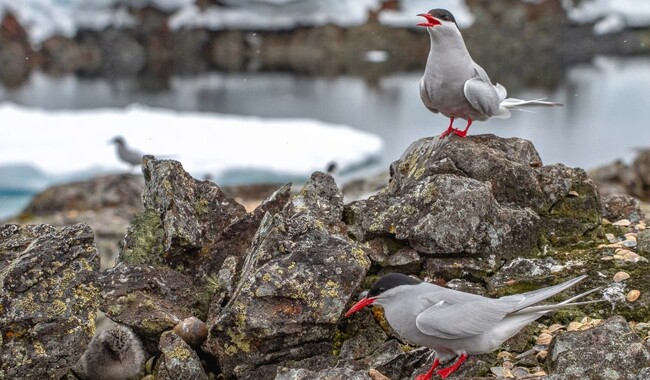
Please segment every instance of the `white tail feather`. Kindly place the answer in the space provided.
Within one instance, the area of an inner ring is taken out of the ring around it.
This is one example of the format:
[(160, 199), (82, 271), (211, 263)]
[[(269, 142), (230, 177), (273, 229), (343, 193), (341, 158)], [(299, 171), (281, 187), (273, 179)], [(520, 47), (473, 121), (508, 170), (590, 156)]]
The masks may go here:
[(555, 102), (543, 101), (547, 98), (543, 98), (532, 100), (524, 100), (513, 98), (509, 98), (503, 100), (500, 104), (500, 106), (511, 109), (517, 109), (521, 107), (546, 107), (563, 106), (563, 104)]

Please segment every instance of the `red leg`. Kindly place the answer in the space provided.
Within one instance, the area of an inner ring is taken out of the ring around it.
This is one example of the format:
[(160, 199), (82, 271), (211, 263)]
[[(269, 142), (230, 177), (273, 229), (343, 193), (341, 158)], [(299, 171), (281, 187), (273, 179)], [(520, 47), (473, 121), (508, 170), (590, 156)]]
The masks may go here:
[(456, 371), (460, 366), (467, 358), (467, 354), (461, 354), (458, 359), (458, 360), (448, 367), (440, 369), (436, 373), (441, 376), (442, 379), (446, 378), (452, 373)]
[(434, 371), (438, 366), (439, 364), (439, 360), (436, 358), (433, 363), (432, 366), (426, 374), (422, 374), (417, 376), (415, 379), (416, 380), (429, 380), (432, 378)]
[(457, 130), (453, 130), (454, 133), (459, 136), (465, 138), (469, 129), (472, 124), (473, 120), (472, 119), (468, 119), (468, 122), (465, 129), (463, 131)]
[(454, 117), (450, 117), (450, 123), (448, 129), (440, 135), (439, 139), (441, 139), (445, 137), (451, 133), (452, 132), (456, 133), (456, 131), (453, 127), (454, 119), (455, 119)]

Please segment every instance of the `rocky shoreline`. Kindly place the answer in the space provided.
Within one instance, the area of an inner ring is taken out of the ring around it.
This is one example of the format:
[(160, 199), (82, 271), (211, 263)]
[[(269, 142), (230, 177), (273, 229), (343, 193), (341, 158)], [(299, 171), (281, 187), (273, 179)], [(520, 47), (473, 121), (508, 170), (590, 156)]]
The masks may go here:
[[(100, 31), (80, 30), (73, 39), (55, 35), (36, 46), (31, 45), (25, 30), (11, 13), (6, 13), (0, 24), (0, 82), (9, 87), (19, 86), (35, 69), (54, 75), (72, 73), (86, 77), (139, 77), (145, 84), (159, 86), (173, 74), (180, 75), (195, 74), (213, 70), (230, 72), (285, 71), (299, 74), (332, 76), (342, 74), (360, 75), (372, 79), (391, 72), (421, 70), (429, 50), (428, 34), (414, 28), (395, 28), (379, 23), (377, 14), (371, 13), (366, 24), (346, 28), (330, 24), (318, 27), (300, 27), (281, 31), (244, 30), (170, 29), (168, 22), (170, 14), (151, 7), (129, 9), (137, 21), (134, 28), (110, 29)], [(561, 82), (568, 64), (590, 61), (597, 54), (623, 55), (648, 53), (650, 46), (646, 42), (650, 36), (650, 29), (630, 29), (609, 35), (594, 36), (591, 25), (577, 25), (570, 22), (559, 0), (549, 0), (541, 2), (524, 2), (517, 0), (493, 2), (475, 0), (467, 2), (477, 21), (464, 32), (466, 42), (475, 59), (512, 91), (531, 83), (552, 87)], [(387, 58), (384, 62), (367, 62), (364, 53), (377, 50), (386, 52)]]
[[(317, 172), (298, 190), (281, 185), (264, 189), (265, 199), (250, 212), (239, 202), (246, 193), (229, 193), (212, 182), (195, 180), (177, 162), (146, 156), (142, 164), (144, 178), (130, 175), (105, 177), (73, 185), (58, 186), (41, 193), (19, 217), (0, 228), (0, 327), (0, 378), (74, 378), (70, 370), (94, 334), (97, 309), (113, 321), (129, 326), (141, 338), (148, 357), (158, 357), (147, 366), (147, 379), (411, 379), (430, 365), (430, 351), (401, 340), (384, 321), (380, 308), (345, 319), (341, 315), (377, 277), (389, 272), (411, 274), (456, 289), (492, 296), (517, 293), (560, 282), (583, 273), (590, 276), (568, 293), (599, 287), (606, 302), (555, 312), (530, 325), (494, 353), (471, 357), (454, 378), (624, 379), (643, 380), (650, 374), (650, 262), (650, 234), (639, 200), (624, 194), (601, 196), (596, 183), (584, 170), (557, 164), (544, 166), (532, 143), (521, 139), (482, 135), (444, 140), (427, 138), (414, 142), (391, 167), (389, 182), (373, 196), (348, 203), (331, 176)], [(117, 250), (116, 267), (100, 270), (100, 250)], [(92, 228), (80, 221), (91, 220)]]

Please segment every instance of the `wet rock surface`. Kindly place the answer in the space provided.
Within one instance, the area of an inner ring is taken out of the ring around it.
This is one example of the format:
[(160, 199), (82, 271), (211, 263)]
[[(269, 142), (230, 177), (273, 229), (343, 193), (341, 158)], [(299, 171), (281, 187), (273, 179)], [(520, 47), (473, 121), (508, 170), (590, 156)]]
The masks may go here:
[(22, 226), (9, 224), (0, 228), (0, 282), (2, 286), (0, 293), (0, 326), (1, 330), (0, 349), (0, 378), (15, 379), (42, 378), (61, 378), (80, 358), (94, 334), (94, 322), (100, 288), (96, 278), (99, 267), (99, 257), (94, 244), (93, 232), (87, 225), (79, 224), (68, 227), (57, 227), (46, 225), (28, 225)]
[[(329, 175), (317, 173), (294, 195), (290, 185), (266, 188), (260, 204), (249, 212), (215, 183), (193, 179), (177, 161), (144, 159), (144, 186), (136, 177), (126, 176), (126, 184), (115, 178), (51, 192), (65, 194), (57, 206), (33, 206), (46, 217), (65, 214), (68, 207), (83, 211), (110, 210), (115, 199), (134, 210), (116, 268), (98, 272), (92, 230), (86, 226), (4, 226), (0, 231), (0, 276), (3, 280), (2, 307), (2, 370), (28, 378), (51, 372), (63, 377), (83, 351), (93, 333), (94, 312), (98, 309), (110, 318), (131, 328), (141, 339), (148, 357), (161, 356), (149, 378), (298, 379), (411, 379), (431, 366), (430, 349), (413, 346), (395, 334), (378, 307), (342, 319), (343, 312), (382, 274), (398, 271), (459, 290), (490, 296), (512, 294), (551, 285), (583, 273), (590, 277), (566, 293), (570, 296), (598, 286), (607, 302), (554, 312), (527, 327), (503, 346), (501, 351), (468, 358), (455, 378), (531, 375), (570, 379), (578, 369), (591, 372), (591, 358), (610, 355), (603, 368), (632, 380), (641, 376), (648, 347), (650, 304), (650, 237), (643, 214), (629, 197), (600, 199), (593, 183), (584, 171), (559, 165), (543, 166), (531, 142), (488, 135), (449, 139), (442, 145), (434, 139), (417, 140), (391, 168), (390, 182), (374, 196), (344, 205), (343, 196)], [(91, 300), (75, 309), (73, 300), (76, 279), (83, 279)], [(42, 322), (43, 315), (60, 312), (67, 316)], [(141, 207), (135, 197), (135, 188), (144, 188)], [(62, 282), (47, 291), (49, 276)], [(24, 301), (33, 298), (37, 307), (27, 311)], [(70, 328), (69, 309), (75, 314), (76, 330)], [(21, 365), (27, 354), (36, 366)], [(78, 267), (80, 254), (90, 264)], [(22, 320), (16, 316), (34, 311), (34, 315)], [(62, 296), (66, 305), (53, 311)], [(52, 337), (47, 344), (34, 336)], [(66, 265), (74, 269), (74, 276), (67, 275)]]

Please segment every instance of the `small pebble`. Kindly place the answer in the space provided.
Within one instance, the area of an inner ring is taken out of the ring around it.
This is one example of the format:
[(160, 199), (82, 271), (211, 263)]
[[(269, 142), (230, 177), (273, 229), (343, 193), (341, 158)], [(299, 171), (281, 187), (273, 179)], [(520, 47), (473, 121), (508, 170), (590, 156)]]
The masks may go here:
[(578, 197), (579, 195), (579, 193), (573, 190), (569, 191), (568, 194), (569, 196)]
[(498, 353), (497, 358), (500, 359), (510, 359), (514, 358), (514, 355), (511, 353), (507, 351), (502, 351)]
[(554, 324), (545, 329), (541, 331), (544, 333), (546, 333), (551, 334), (561, 329), (565, 328), (565, 326), (560, 324)]
[(390, 380), (390, 378), (382, 374), (382, 373), (375, 369), (369, 369), (368, 374), (371, 378), (373, 380)]
[(647, 262), (648, 260), (644, 257), (641, 256), (634, 252), (629, 252), (623, 255), (623, 260), (627, 262), (637, 263), (638, 262)]
[(623, 246), (627, 247), (628, 248), (633, 248), (637, 246), (637, 241), (635, 240), (626, 240), (622, 242)]
[(577, 331), (581, 328), (583, 324), (579, 322), (573, 321), (572, 323), (571, 321), (567, 327), (567, 330), (568, 332), (573, 331)]
[(621, 219), (611, 224), (617, 226), (621, 226), (626, 227), (631, 225), (631, 224), (630, 220), (626, 219)]
[(627, 233), (624, 235), (627, 240), (637, 240), (637, 235), (639, 234), (632, 232), (628, 233)]
[(607, 240), (611, 243), (615, 243), (618, 242), (618, 238), (616, 238), (614, 234), (610, 233), (606, 233), (605, 236)]
[(537, 377), (541, 377), (548, 376), (548, 375), (545, 371), (541, 370), (530, 374), (530, 376)]
[(628, 273), (621, 271), (619, 272), (618, 272), (614, 275), (613, 280), (615, 282), (621, 282), (630, 278), (630, 276)]
[(511, 370), (514, 366), (514, 364), (513, 363), (509, 361), (505, 361), (503, 364), (503, 368), (508, 369), (506, 370)]
[(614, 257), (612, 256), (605, 256), (601, 258), (601, 260), (606, 261), (614, 260)]
[(514, 378), (513, 374), (507, 369), (502, 367), (491, 367), (491, 372), (498, 377), (503, 378)]
[(538, 361), (543, 362), (546, 358), (548, 355), (548, 351), (546, 350), (544, 350), (537, 353), (536, 357)]
[(529, 373), (528, 369), (519, 366), (512, 369), (511, 372), (515, 377), (516, 378), (523, 378), (529, 376), (530, 373)]
[(191, 346), (196, 347), (200, 346), (207, 338), (208, 334), (208, 329), (206, 324), (202, 321), (195, 317), (190, 317), (185, 319), (179, 323), (174, 327), (173, 331), (184, 340), (187, 344)]
[(628, 302), (633, 302), (637, 300), (641, 294), (639, 290), (635, 289), (633, 290), (632, 290), (627, 294), (626, 298)]
[(539, 345), (549, 345), (553, 337), (551, 334), (547, 333), (541, 333), (537, 339), (536, 340), (536, 344)]

